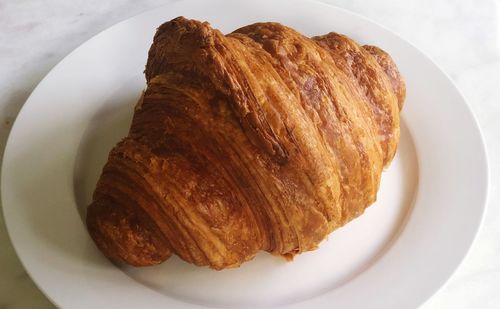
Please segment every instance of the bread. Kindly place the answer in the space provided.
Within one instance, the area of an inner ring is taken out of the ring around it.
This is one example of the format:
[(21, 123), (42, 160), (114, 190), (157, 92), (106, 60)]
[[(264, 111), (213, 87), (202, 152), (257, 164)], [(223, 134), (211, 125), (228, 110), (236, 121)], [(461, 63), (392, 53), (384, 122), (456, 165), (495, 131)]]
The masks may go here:
[(375, 201), (383, 168), (388, 165), (395, 154), (399, 138), (399, 113), (405, 97), (405, 85), (389, 54), (374, 46), (362, 46), (345, 36), (335, 33), (309, 38), (279, 23), (255, 23), (225, 35), (205, 23), (180, 17), (159, 26), (150, 49), (145, 72), (147, 88), (135, 111), (129, 134), (112, 149), (96, 187), (86, 220), (89, 232), (99, 249), (110, 259), (136, 266), (159, 264), (175, 254), (190, 263), (221, 269), (238, 266), (251, 259), (261, 250), (290, 259), (303, 252), (315, 249), (328, 234), (360, 215)]

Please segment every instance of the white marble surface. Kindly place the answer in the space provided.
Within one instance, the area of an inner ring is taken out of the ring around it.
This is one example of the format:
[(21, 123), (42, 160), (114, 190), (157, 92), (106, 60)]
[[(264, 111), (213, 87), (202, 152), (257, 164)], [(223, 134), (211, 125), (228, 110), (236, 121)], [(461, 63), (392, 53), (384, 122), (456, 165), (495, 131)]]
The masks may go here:
[[(391, 0), (364, 1), (360, 0), (323, 0), (366, 16), (391, 29), (424, 51), (449, 74), (463, 92), (479, 121), (486, 140), (490, 162), (491, 178), (489, 205), (483, 226), (474, 245), (465, 261), (446, 286), (423, 305), (423, 309), (440, 308), (500, 308), (500, 223), (500, 7), (500, 2), (493, 0), (472, 1), (464, 0), (409, 0), (405, 1)], [(82, 0), (70, 1), (59, 0), (45, 1), (28, 0), (18, 1), (0, 0), (0, 154), (1, 158), (8, 134), (16, 115), (35, 86), (52, 67), (74, 48), (100, 31), (121, 20), (168, 2), (159, 0), (134, 1), (130, 0), (86, 1)], [(54, 307), (35, 286), (24, 271), (13, 250), (6, 233), (3, 218), (0, 214), (0, 308), (50, 308)]]

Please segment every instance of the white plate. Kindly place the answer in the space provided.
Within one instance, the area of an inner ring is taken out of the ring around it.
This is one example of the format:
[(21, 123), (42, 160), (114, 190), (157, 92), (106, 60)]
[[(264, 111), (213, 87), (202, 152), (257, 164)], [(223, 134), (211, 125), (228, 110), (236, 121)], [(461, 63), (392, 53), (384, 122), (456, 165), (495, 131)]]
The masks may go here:
[[(178, 1), (120, 23), (99, 34), (75, 50), (52, 70), (33, 92), (20, 113), (12, 130), (5, 153), (2, 176), (2, 193), (4, 213), (9, 233), (19, 257), (32, 278), (53, 302), (62, 308), (194, 308), (199, 306), (230, 307), (280, 306), (318, 308), (409, 308), (418, 306), (442, 286), (463, 259), (475, 236), (483, 216), (488, 182), (488, 173), (484, 147), (478, 127), (463, 98), (443, 72), (417, 49), (378, 25), (343, 10), (320, 3), (303, 1), (199, 1)], [(110, 148), (127, 132), (134, 104), (145, 84), (142, 73), (155, 27), (179, 15), (210, 21), (213, 26), (227, 32), (256, 21), (277, 21), (293, 27), (306, 35), (316, 35), (334, 31), (347, 34), (359, 42), (380, 46), (392, 55), (406, 80), (408, 94), (402, 117), (402, 136), (398, 153), (391, 166), (384, 174), (377, 203), (368, 209), (364, 215), (334, 233), (316, 251), (300, 255), (292, 264), (264, 253), (237, 269), (218, 272), (193, 266), (173, 257), (162, 265), (148, 268), (118, 268), (103, 257), (88, 236), (81, 217)]]

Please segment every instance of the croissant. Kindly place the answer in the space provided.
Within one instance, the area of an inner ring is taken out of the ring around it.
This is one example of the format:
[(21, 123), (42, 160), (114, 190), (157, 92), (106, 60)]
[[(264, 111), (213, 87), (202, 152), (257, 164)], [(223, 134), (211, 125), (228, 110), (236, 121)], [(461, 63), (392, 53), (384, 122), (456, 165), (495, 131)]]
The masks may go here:
[(86, 218), (88, 230), (99, 249), (111, 260), (137, 266), (160, 264), (174, 253), (187, 262), (217, 269), (236, 267), (252, 258), (261, 250), (290, 259), (297, 254), (315, 249), (328, 234), (363, 213), (364, 209), (375, 201), (383, 168), (389, 164), (395, 154), (399, 138), (399, 113), (405, 97), (405, 86), (396, 66), (388, 54), (375, 46), (361, 46), (346, 36), (334, 33), (309, 38), (279, 23), (255, 23), (225, 35), (206, 23), (179, 17), (161, 25), (155, 34), (145, 69), (147, 88), (135, 109), (129, 134), (112, 149), (96, 187)]

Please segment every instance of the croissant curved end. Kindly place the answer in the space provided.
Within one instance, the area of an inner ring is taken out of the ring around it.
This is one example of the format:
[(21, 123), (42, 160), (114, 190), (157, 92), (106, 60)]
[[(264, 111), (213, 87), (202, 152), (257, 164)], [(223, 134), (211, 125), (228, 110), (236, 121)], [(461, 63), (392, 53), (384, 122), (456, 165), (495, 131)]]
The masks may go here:
[(137, 215), (141, 212), (131, 212), (126, 205), (121, 205), (115, 202), (109, 201), (101, 206), (95, 203), (91, 204), (87, 211), (86, 223), (90, 234), (99, 249), (110, 259), (115, 262), (128, 264), (134, 266), (149, 266), (159, 264), (168, 259), (172, 253), (166, 244), (163, 236), (150, 220), (145, 216)]

